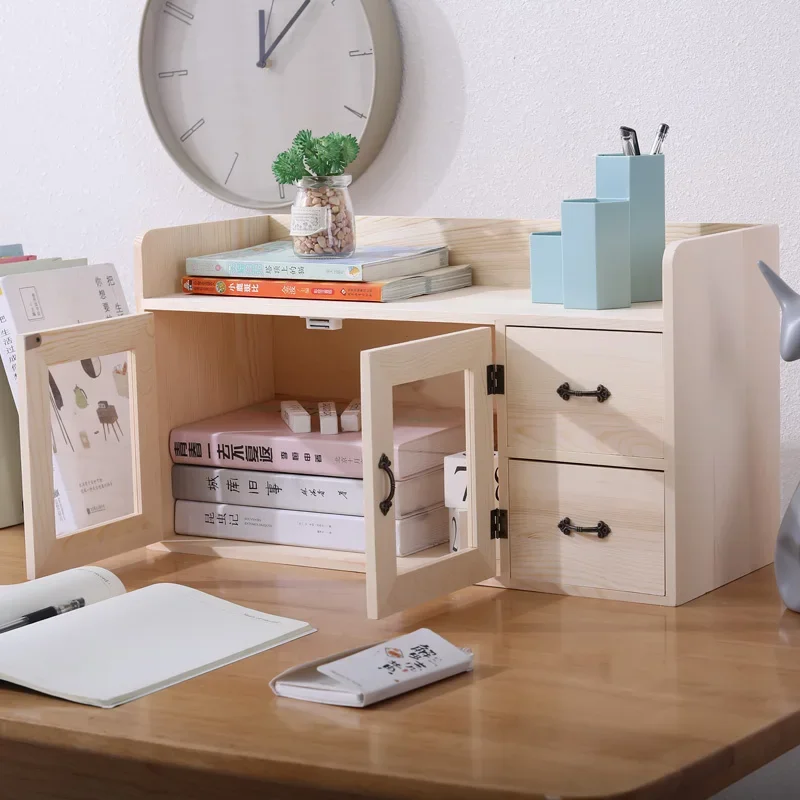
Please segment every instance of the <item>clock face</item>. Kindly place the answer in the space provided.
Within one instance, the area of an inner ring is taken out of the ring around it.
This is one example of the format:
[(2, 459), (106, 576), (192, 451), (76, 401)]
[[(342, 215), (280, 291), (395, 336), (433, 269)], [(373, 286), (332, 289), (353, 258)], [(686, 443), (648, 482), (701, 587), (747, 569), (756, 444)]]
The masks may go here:
[[(362, 142), (370, 138), (366, 161), (377, 152), (390, 125), (397, 103), (373, 102), (381, 87), (376, 86), (376, 63), (383, 55), (381, 47), (398, 62), (383, 92), (399, 90), (399, 54), (395, 22), (385, 0), (150, 0), (144, 13), (140, 48), (140, 73), (146, 104), (159, 136), (172, 157), (193, 180), (223, 200), (254, 208), (278, 208), (292, 201), (294, 188), (277, 184), (270, 169), (276, 154), (288, 148), (297, 131), (310, 128), (317, 137), (333, 131), (353, 134)], [(364, 169), (364, 159), (358, 159), (354, 173)]]

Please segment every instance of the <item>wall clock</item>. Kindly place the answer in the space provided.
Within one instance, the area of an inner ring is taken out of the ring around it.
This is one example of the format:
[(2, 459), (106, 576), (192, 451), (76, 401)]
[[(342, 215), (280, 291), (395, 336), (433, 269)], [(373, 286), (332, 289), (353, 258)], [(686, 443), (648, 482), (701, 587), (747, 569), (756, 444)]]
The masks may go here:
[(356, 178), (377, 155), (389, 132), (399, 100), (401, 73), (400, 40), (389, 0), (148, 0), (143, 16), (139, 53), (140, 80), (148, 113), (162, 143), (178, 166), (198, 185), (224, 201), (251, 208), (276, 209), (290, 204), (295, 189), (277, 184), (270, 170), (274, 157), (289, 146), (296, 131), (309, 127), (317, 136), (333, 131), (354, 134), (360, 141), (362, 152), (350, 171)]

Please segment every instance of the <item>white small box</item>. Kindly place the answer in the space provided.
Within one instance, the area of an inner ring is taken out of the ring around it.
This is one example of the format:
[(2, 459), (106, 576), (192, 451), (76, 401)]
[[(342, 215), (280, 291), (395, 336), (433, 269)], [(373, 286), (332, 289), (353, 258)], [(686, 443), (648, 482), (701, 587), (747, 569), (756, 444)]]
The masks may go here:
[(285, 424), (296, 434), (307, 433), (311, 433), (311, 419), (310, 415), (302, 405), (296, 400), (281, 402), (281, 416)]
[(353, 400), (342, 413), (341, 418), (341, 430), (344, 432), (356, 432), (361, 430), (361, 407), (360, 400)]
[(324, 435), (334, 435), (339, 433), (339, 421), (335, 402), (328, 401), (318, 403), (318, 408), (320, 424), (320, 433)]
[[(467, 510), (467, 489), (468, 485), (466, 452), (462, 452), (444, 457), (444, 474), (445, 506), (450, 509)], [(494, 457), (494, 508), (499, 508), (499, 476), (498, 455), (495, 450)]]
[(449, 532), (450, 552), (457, 552), (466, 548), (468, 543), (468, 511), (461, 509), (448, 508)]

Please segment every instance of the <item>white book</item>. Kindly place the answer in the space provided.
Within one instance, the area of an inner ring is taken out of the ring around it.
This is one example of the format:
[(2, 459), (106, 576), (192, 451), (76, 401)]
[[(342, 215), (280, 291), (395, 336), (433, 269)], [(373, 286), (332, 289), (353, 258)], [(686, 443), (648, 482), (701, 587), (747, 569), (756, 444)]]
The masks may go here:
[[(183, 464), (174, 464), (172, 470), (172, 487), (174, 499), (240, 505), (356, 516), (365, 516), (363, 479), (285, 473), (274, 473)], [(442, 504), (444, 497), (443, 469), (428, 471), (397, 482), (394, 503), (396, 518), (402, 518)]]
[[(366, 526), (364, 517), (351, 516), (246, 506), (185, 501), (177, 501), (175, 505), (175, 533), (187, 535), (365, 553), (366, 539)], [(448, 518), (446, 508), (440, 506), (396, 521), (396, 555), (406, 556), (448, 541)]]
[(431, 630), (424, 628), (379, 644), (347, 651), (292, 668), (277, 676), (270, 685), (277, 696), (338, 706), (364, 707), (473, 669), (473, 656), (471, 652), (457, 647)]
[(126, 594), (123, 585), (114, 574), (96, 566), (68, 571), (20, 585), (0, 587), (0, 627), (20, 616), (53, 605), (59, 605), (82, 597), (85, 607), (0, 634), (0, 680), (67, 700), (109, 709), (315, 631), (308, 623), (248, 609), (182, 585), (159, 583)]
[[(129, 387), (127, 352), (98, 357), (88, 352), (84, 360), (55, 366), (50, 369), (50, 391), (56, 531), (59, 536), (129, 515), (134, 512)], [(0, 353), (14, 399), (18, 404), (16, 336), (52, 328), (126, 315), (129, 309), (115, 269), (110, 263), (66, 268), (53, 268), (40, 272), (0, 275)]]
[[(0, 529), (21, 523), (23, 519), (21, 470), (18, 415), (7, 377), (4, 372), (0, 370)], [(17, 262), (0, 263), (0, 276), (23, 272), (40, 271), (83, 265), (87, 263), (86, 259), (63, 260), (58, 258)], [(0, 255), (4, 255), (1, 247)], [(4, 337), (0, 337), (0, 344)]]

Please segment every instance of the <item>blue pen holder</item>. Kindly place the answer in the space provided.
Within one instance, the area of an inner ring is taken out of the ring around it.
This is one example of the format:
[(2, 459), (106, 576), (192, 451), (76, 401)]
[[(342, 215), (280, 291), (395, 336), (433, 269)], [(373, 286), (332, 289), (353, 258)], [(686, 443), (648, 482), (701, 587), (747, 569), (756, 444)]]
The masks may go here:
[(619, 154), (597, 155), (596, 162), (596, 194), (599, 199), (626, 199), (630, 201), (629, 210), (631, 287), (631, 302), (657, 301), (662, 299), (662, 263), (665, 246), (665, 172), (663, 155), (626, 156)]
[(531, 297), (533, 303), (563, 303), (562, 254), (562, 235), (560, 231), (555, 232), (535, 232), (530, 235), (530, 251)]
[(562, 201), (562, 227), (563, 303), (566, 308), (587, 309), (603, 309), (627, 307), (631, 305), (630, 204), (628, 200), (581, 199)]

